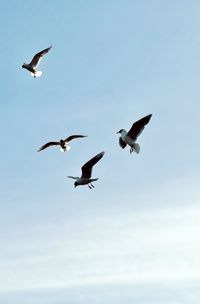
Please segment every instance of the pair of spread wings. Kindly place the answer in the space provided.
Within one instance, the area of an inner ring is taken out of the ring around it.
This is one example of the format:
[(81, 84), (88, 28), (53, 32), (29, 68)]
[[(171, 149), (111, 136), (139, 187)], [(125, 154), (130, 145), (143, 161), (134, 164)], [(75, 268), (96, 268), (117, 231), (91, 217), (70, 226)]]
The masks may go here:
[[(150, 114), (142, 118), (134, 123), (133, 124), (130, 130), (128, 131), (127, 136), (129, 136), (131, 139), (136, 140), (137, 138), (141, 133), (145, 127), (149, 122), (152, 116), (152, 114)], [(124, 149), (125, 148), (127, 144), (123, 141), (121, 137), (119, 137), (119, 143), (120, 147)]]
[[(102, 158), (105, 153), (104, 151), (100, 153), (95, 156), (82, 166), (81, 169), (82, 173), (81, 178), (91, 178), (92, 174), (92, 169), (95, 164)], [(67, 176), (70, 178), (77, 179), (71, 176)]]
[[(60, 142), (58, 141), (53, 141), (49, 142), (43, 145), (38, 151), (39, 152), (51, 146), (61, 145), (60, 144)], [(87, 137), (84, 135), (72, 135), (63, 140), (65, 143), (68, 143), (73, 140), (73, 139)]]
[(48, 51), (53, 47), (51, 46), (41, 51), (35, 55), (30, 63), (30, 65), (34, 68), (36, 68), (39, 64), (43, 56), (47, 53), (48, 53)]

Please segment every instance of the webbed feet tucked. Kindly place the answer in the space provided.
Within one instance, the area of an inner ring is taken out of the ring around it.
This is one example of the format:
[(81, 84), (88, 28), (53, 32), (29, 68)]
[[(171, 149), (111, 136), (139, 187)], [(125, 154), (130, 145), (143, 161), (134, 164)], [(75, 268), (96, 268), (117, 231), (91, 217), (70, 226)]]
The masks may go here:
[(87, 185), (89, 186), (88, 187), (91, 189), (95, 188), (93, 184), (91, 183)]

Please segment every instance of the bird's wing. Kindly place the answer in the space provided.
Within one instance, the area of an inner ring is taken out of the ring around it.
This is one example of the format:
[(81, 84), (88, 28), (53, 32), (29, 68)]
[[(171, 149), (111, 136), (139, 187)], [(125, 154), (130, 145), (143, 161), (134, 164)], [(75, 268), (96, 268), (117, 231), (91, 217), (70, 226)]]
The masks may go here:
[(119, 144), (122, 149), (123, 149), (128, 145), (123, 141), (122, 137), (119, 137)]
[(95, 164), (102, 158), (105, 152), (102, 152), (98, 154), (91, 159), (81, 167), (82, 173), (81, 179), (82, 178), (90, 178), (92, 174), (92, 169)]
[(82, 135), (72, 135), (70, 136), (64, 140), (64, 141), (68, 143), (74, 139), (86, 137), (88, 136)]
[(37, 152), (39, 152), (51, 146), (59, 145), (59, 142), (49, 142), (47, 143), (42, 146), (41, 146)]
[(77, 180), (78, 178), (79, 177), (67, 176), (69, 178)]
[(51, 46), (43, 50), (35, 55), (30, 63), (30, 65), (34, 68), (36, 68), (39, 64), (43, 56), (47, 53), (48, 53), (48, 51), (53, 47)]
[(135, 139), (136, 140), (139, 135), (140, 135), (143, 130), (145, 126), (146, 125), (148, 124), (152, 116), (152, 114), (150, 114), (142, 118), (134, 123), (133, 124), (131, 128), (128, 132), (127, 135), (133, 139)]

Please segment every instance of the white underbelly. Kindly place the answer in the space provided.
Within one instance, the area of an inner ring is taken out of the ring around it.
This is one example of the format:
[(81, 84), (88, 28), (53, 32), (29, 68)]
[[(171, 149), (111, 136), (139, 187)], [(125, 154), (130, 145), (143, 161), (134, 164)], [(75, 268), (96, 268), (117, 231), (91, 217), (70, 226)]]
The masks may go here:
[(132, 146), (134, 144), (135, 140), (134, 140), (128, 136), (124, 136), (126, 137), (122, 138), (124, 142), (130, 146)]
[(66, 145), (65, 150), (62, 148), (60, 148), (60, 151), (63, 152), (67, 152), (72, 148), (70, 146)]

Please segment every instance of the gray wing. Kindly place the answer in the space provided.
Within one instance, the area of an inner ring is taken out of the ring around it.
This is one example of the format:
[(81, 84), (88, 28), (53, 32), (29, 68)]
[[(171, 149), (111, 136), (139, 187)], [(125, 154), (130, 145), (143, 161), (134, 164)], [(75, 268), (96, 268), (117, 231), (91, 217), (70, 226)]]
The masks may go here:
[(79, 177), (67, 176), (69, 178), (77, 180)]
[(102, 152), (98, 154), (91, 159), (81, 167), (82, 173), (81, 179), (82, 178), (90, 178), (92, 174), (92, 169), (95, 164), (102, 158), (105, 153), (106, 152)]
[(59, 142), (49, 142), (45, 144), (38, 149), (37, 152), (39, 152), (51, 146), (59, 145)]
[(68, 143), (74, 139), (87, 137), (88, 136), (80, 135), (72, 135), (70, 136), (64, 140), (64, 141)]
[(122, 139), (122, 137), (119, 137), (119, 144), (122, 149), (124, 149), (127, 145)]
[(30, 63), (30, 65), (34, 68), (36, 68), (39, 64), (43, 56), (47, 53), (48, 53), (48, 51), (53, 47), (51, 46), (43, 50), (35, 55)]
[(140, 135), (143, 130), (145, 126), (146, 125), (148, 124), (152, 116), (152, 114), (150, 114), (146, 116), (137, 121), (133, 124), (131, 128), (128, 132), (127, 135), (133, 139), (135, 139), (136, 140), (139, 135)]

